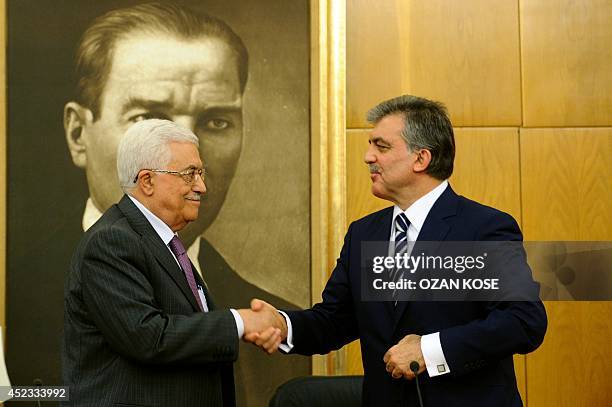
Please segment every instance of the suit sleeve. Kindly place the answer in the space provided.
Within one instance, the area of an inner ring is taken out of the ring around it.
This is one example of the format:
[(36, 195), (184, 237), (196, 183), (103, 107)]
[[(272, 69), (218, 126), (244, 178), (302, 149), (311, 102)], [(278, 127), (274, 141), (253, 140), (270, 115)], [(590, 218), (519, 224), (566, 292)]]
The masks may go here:
[(340, 256), (322, 294), (322, 302), (314, 305), (311, 309), (300, 311), (285, 311), (291, 321), (293, 329), (293, 347), (292, 352), (305, 355), (320, 354), (325, 354), (340, 348), (358, 337), (358, 330), (348, 272), (351, 227), (349, 227)]
[[(440, 340), (445, 357), (450, 367), (451, 375), (463, 375), (497, 360), (508, 357), (516, 353), (526, 354), (533, 351), (542, 343), (547, 326), (546, 312), (541, 301), (501, 301), (484, 303), (485, 310), (483, 318), (472, 321), (466, 324), (440, 330)], [(522, 236), (519, 228), (513, 218), (506, 214), (501, 213), (480, 228), (478, 240), (485, 241), (522, 241)], [(523, 284), (524, 289), (533, 290), (527, 297), (536, 299), (540, 284), (533, 281), (523, 250), (510, 258), (512, 269), (524, 274), (518, 276), (524, 283), (528, 278), (529, 284)]]
[(82, 294), (87, 313), (113, 350), (127, 358), (154, 364), (187, 364), (234, 361), (238, 353), (238, 339), (234, 318), (229, 310), (193, 313), (188, 315), (167, 314), (156, 303), (154, 289), (148, 277), (153, 259), (139, 236), (117, 227), (97, 231), (89, 241), (80, 262)]

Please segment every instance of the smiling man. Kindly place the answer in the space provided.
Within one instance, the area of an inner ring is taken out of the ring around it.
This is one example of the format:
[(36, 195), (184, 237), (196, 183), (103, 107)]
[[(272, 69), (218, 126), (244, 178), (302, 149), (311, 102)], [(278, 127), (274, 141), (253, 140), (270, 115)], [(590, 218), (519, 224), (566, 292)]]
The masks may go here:
[[(82, 37), (76, 56), (76, 74), (77, 84), (75, 98), (66, 104), (64, 110), (65, 136), (74, 164), (85, 171), (90, 195), (82, 219), (84, 231), (91, 227), (109, 207), (120, 199), (123, 193), (117, 182), (116, 161), (117, 146), (129, 126), (141, 120), (150, 118), (169, 119), (191, 130), (198, 137), (200, 154), (206, 164), (206, 192), (200, 203), (200, 216), (180, 231), (180, 235), (194, 264), (213, 294), (216, 304), (221, 307), (248, 306), (251, 298), (257, 297), (292, 308), (297, 307), (248, 282), (232, 269), (214, 247), (201, 236), (216, 218), (224, 202), (236, 170), (242, 147), (243, 129), (243, 97), (248, 76), (248, 53), (241, 39), (223, 22), (211, 16), (195, 13), (187, 8), (169, 3), (150, 3), (111, 11), (93, 21)], [(241, 356), (235, 368), (237, 398), (239, 405), (254, 406), (264, 405), (276, 387), (289, 378), (309, 373), (309, 362), (306, 358), (286, 359), (261, 354), (251, 347), (241, 345)], [(262, 377), (261, 370), (269, 372)]]
[(262, 331), (271, 326), (278, 314), (246, 310), (220, 309), (215, 306), (204, 282), (194, 270), (177, 233), (198, 218), (201, 198), (206, 192), (204, 172), (198, 149), (198, 138), (190, 131), (168, 120), (144, 120), (130, 127), (119, 144), (117, 162), (118, 182), (125, 194), (118, 204), (112, 205), (81, 239), (71, 262), (65, 295), (65, 314), (63, 352), (63, 380), (70, 390), (70, 399), (65, 405), (86, 406), (139, 405), (190, 406), (235, 406), (232, 363), (238, 357), (238, 341), (245, 333)]

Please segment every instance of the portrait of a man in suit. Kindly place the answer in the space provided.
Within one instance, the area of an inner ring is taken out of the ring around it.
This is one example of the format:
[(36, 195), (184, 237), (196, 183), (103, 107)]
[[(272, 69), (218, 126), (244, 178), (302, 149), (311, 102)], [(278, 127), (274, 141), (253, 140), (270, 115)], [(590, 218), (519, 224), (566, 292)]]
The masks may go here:
[[(80, 232), (88, 230), (110, 206), (121, 198), (122, 192), (116, 181), (116, 149), (126, 129), (135, 122), (149, 118), (169, 119), (193, 131), (200, 139), (200, 153), (205, 164), (207, 194), (202, 199), (199, 218), (180, 233), (197, 271), (202, 275), (218, 307), (248, 307), (250, 299), (255, 297), (294, 308), (299, 307), (247, 280), (232, 267), (216, 247), (202, 235), (217, 218), (226, 201), (244, 147), (244, 99), (249, 77), (249, 53), (242, 39), (223, 21), (203, 12), (170, 2), (144, 3), (115, 8), (90, 21), (76, 48), (74, 87), (73, 97), (65, 101), (62, 114), (65, 140), (73, 165), (84, 171), (87, 183), (87, 198), (71, 207), (83, 209), (71, 215), (78, 219)], [(263, 405), (278, 385), (293, 377), (310, 373), (310, 363), (307, 358), (297, 357), (290, 360), (276, 356), (269, 357), (242, 343), (239, 360), (234, 369), (238, 405)], [(18, 371), (17, 378), (24, 378), (23, 372), (42, 371), (43, 384), (58, 384), (59, 367), (55, 337), (45, 349), (27, 349), (28, 344), (15, 339), (11, 340), (9, 331), (9, 346), (15, 351), (9, 358), (9, 367)], [(22, 321), (9, 292), (9, 324), (15, 327), (13, 338), (24, 337), (33, 327)], [(60, 336), (59, 316), (52, 312), (50, 321), (33, 329)], [(30, 366), (24, 353), (31, 351), (43, 354), (44, 364), (39, 370)], [(69, 260), (68, 249), (63, 253), (53, 252), (66, 265)], [(58, 281), (50, 298), (58, 299), (62, 281)], [(27, 384), (31, 379), (26, 372)]]

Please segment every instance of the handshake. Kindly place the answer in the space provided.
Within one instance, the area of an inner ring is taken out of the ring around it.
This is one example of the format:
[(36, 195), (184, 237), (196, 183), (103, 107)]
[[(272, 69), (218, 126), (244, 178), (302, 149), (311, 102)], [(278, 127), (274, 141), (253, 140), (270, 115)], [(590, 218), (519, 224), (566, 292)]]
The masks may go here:
[(276, 308), (262, 300), (256, 299), (251, 300), (251, 308), (238, 310), (244, 324), (244, 331), (243, 340), (254, 344), (269, 354), (276, 352), (280, 345), (287, 337), (287, 326), (285, 318), (280, 314)]

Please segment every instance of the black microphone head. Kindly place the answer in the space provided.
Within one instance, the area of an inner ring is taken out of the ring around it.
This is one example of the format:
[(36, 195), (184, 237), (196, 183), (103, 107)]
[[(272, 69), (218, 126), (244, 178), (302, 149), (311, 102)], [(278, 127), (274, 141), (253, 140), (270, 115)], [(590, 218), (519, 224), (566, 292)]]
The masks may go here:
[(411, 371), (416, 374), (418, 373), (420, 366), (418, 362), (416, 361), (412, 361), (409, 366)]
[(33, 381), (34, 386), (42, 386), (43, 383), (41, 379), (37, 378)]

